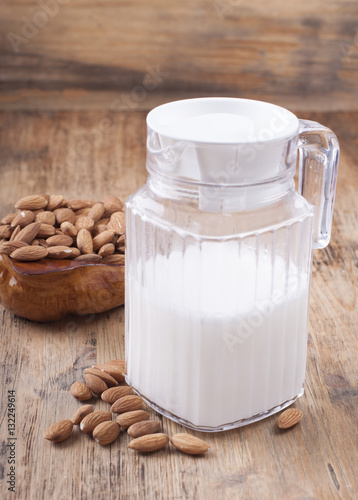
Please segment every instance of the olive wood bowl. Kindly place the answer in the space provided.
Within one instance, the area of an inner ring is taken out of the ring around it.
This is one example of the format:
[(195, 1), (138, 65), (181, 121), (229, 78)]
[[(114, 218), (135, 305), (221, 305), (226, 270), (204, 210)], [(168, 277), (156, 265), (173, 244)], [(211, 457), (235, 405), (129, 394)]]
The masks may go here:
[(39, 322), (45, 322), (58, 320), (70, 314), (83, 315), (103, 312), (124, 304), (124, 265), (118, 265), (49, 259), (44, 259), (40, 261), (22, 262), (14, 260), (4, 254), (0, 254), (0, 304), (18, 316)]

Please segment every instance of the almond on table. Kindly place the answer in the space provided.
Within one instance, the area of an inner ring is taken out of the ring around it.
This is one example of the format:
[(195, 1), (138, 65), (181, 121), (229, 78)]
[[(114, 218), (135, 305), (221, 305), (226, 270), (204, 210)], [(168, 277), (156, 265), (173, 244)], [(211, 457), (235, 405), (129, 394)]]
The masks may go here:
[(303, 412), (300, 410), (296, 408), (291, 408), (289, 409), (284, 411), (279, 417), (277, 421), (277, 424), (280, 429), (287, 429), (292, 427), (298, 423), (300, 422), (303, 417)]
[(134, 439), (128, 444), (128, 448), (133, 449), (139, 452), (150, 452), (157, 451), (165, 447), (169, 442), (169, 438), (166, 434), (160, 433), (155, 434), (145, 435)]

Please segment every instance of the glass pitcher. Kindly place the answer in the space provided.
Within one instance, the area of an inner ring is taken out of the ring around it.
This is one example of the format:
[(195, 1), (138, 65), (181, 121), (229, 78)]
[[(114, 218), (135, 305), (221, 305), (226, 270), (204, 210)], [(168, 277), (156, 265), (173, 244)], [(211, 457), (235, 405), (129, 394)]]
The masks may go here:
[[(155, 108), (148, 114), (147, 167), (149, 174), (147, 184), (129, 198), (126, 208), (127, 239), (126, 262), (126, 345), (127, 381), (142, 398), (158, 412), (188, 427), (203, 431), (217, 431), (238, 427), (266, 417), (288, 406), (303, 394), (306, 360), (307, 330), (312, 254), (312, 248), (323, 248), (329, 243), (339, 154), (338, 140), (330, 130), (315, 122), (299, 120), (291, 112), (272, 104), (251, 100), (228, 98), (205, 98), (172, 102)], [(298, 193), (294, 182), (298, 150), (299, 154)]]

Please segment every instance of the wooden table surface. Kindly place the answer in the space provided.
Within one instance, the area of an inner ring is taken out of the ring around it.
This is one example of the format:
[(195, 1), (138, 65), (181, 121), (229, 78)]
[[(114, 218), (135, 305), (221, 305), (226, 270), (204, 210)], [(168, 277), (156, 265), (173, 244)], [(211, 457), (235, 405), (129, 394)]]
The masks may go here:
[[(228, 432), (204, 435), (213, 449), (202, 457), (190, 457), (168, 448), (145, 457), (127, 449), (128, 437), (125, 433), (111, 447), (99, 447), (92, 439), (77, 432), (62, 444), (56, 445), (44, 440), (43, 433), (51, 423), (71, 416), (79, 404), (69, 393), (70, 384), (82, 377), (82, 370), (94, 363), (124, 356), (124, 307), (97, 316), (73, 317), (51, 324), (37, 324), (19, 318), (0, 308), (1, 327), (0, 356), (1, 371), (0, 458), (1, 498), (31, 499), (206, 499), (358, 499), (358, 316), (357, 312), (358, 226), (358, 113), (299, 113), (306, 117), (320, 121), (335, 130), (340, 140), (342, 150), (332, 240), (328, 248), (315, 252), (311, 296), (307, 372), (305, 395), (293, 405), (303, 410), (304, 418), (299, 425), (288, 431), (279, 431), (276, 426), (277, 416)], [(0, 117), (0, 214), (7, 214), (17, 199), (27, 194), (41, 192), (60, 193), (67, 197), (87, 197), (100, 199), (109, 192), (125, 198), (145, 182), (145, 113), (116, 114), (96, 112), (1, 112)], [(6, 477), (9, 471), (7, 441), (7, 393), (13, 388), (16, 392), (16, 494), (7, 491)], [(171, 435), (184, 429), (163, 417), (163, 431)], [(96, 407), (105, 409), (106, 405), (101, 400)]]

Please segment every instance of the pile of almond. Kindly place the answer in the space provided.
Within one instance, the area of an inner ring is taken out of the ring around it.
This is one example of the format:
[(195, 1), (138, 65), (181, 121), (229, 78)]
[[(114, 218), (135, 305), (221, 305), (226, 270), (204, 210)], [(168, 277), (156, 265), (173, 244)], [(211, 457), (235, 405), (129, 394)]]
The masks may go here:
[(3, 218), (0, 225), (0, 253), (7, 255), (14, 259), (21, 261), (34, 261), (46, 258), (57, 259), (69, 259), (97, 263), (124, 265), (125, 257), (125, 208), (121, 200), (114, 196), (107, 196), (103, 202), (76, 199), (66, 200), (60, 195), (41, 194), (28, 196), (17, 201), (15, 205), (16, 211)]
[[(209, 450), (209, 445), (204, 441), (194, 436), (184, 433), (178, 433), (170, 438), (167, 434), (161, 433), (161, 422), (150, 418), (150, 413), (145, 409), (143, 400), (127, 385), (118, 385), (124, 382), (125, 365), (124, 360), (119, 359), (102, 364), (98, 364), (84, 370), (84, 382), (78, 381), (73, 383), (70, 390), (72, 395), (81, 402), (91, 400), (94, 396), (99, 397), (111, 406), (109, 411), (95, 411), (93, 404), (86, 404), (78, 408), (72, 418), (60, 421), (52, 425), (45, 433), (45, 438), (53, 442), (61, 442), (70, 437), (73, 431), (73, 427), (78, 425), (83, 434), (91, 435), (95, 441), (102, 445), (107, 445), (115, 441), (124, 429), (132, 439), (129, 443), (128, 447), (139, 452), (151, 452), (159, 450), (167, 446), (169, 442), (177, 449), (185, 453), (193, 455), (202, 454)], [(117, 415), (115, 420), (111, 420), (113, 413)]]

